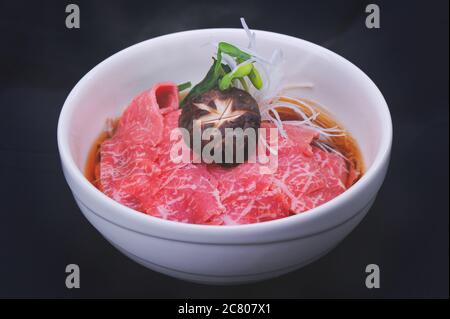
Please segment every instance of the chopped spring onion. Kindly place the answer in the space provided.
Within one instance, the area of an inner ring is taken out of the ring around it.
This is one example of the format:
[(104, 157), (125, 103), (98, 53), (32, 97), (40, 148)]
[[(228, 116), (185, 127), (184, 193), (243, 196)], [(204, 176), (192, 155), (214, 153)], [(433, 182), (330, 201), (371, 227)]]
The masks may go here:
[(245, 61), (251, 58), (251, 55), (241, 50), (235, 46), (225, 42), (220, 42), (218, 46), (218, 48), (220, 52), (228, 55), (234, 58)]
[[(224, 54), (236, 59), (237, 63), (241, 64), (246, 61), (252, 59), (252, 55), (242, 50), (235, 46), (225, 42), (220, 42), (218, 45), (218, 49)], [(248, 74), (246, 74), (256, 89), (260, 90), (263, 86), (263, 82), (261, 76), (256, 68), (252, 68)]]
[(183, 91), (191, 87), (192, 85), (193, 84), (189, 81), (178, 85), (177, 87), (179, 92)]
[(233, 80), (242, 78), (249, 75), (253, 68), (253, 64), (251, 62), (247, 62), (237, 66), (235, 69), (228, 73), (220, 80), (219, 81), (219, 89), (223, 91), (224, 90), (228, 89), (231, 85)]

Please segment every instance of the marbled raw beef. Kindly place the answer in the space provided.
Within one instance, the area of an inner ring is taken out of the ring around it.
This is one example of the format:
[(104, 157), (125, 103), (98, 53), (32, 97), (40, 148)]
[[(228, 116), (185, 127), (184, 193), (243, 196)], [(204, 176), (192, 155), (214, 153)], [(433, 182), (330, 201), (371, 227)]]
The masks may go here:
[[(161, 83), (137, 96), (125, 110), (120, 120), (114, 136), (104, 142), (101, 147), (100, 178), (100, 188), (106, 195), (127, 206), (144, 213), (161, 218), (186, 223), (228, 225), (254, 223), (278, 219), (309, 210), (330, 200), (346, 190), (349, 174), (345, 160), (336, 154), (325, 151), (313, 145), (313, 141), (318, 137), (318, 133), (309, 127), (303, 126), (283, 125), (288, 138), (278, 135), (278, 168), (270, 174), (261, 174), (261, 163), (246, 163), (230, 168), (194, 163), (190, 160), (175, 164), (171, 159), (170, 151), (176, 141), (170, 141), (171, 132), (177, 129), (180, 114), (177, 87), (171, 83)], [(262, 127), (269, 128), (274, 126), (263, 122)]]

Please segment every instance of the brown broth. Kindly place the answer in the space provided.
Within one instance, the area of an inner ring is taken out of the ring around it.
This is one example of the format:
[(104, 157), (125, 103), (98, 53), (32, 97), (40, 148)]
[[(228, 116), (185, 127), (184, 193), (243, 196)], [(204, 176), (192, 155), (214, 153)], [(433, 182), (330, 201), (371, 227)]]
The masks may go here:
[(96, 187), (100, 189), (100, 185), (99, 181), (100, 177), (100, 148), (103, 142), (113, 136), (118, 124), (120, 118), (112, 120), (107, 120), (109, 129), (107, 130), (103, 130), (96, 139), (90, 149), (88, 153), (87, 159), (85, 167), (85, 177)]
[[(364, 164), (362, 155), (355, 139), (346, 131), (346, 136), (330, 137), (330, 145), (346, 157), (348, 160), (349, 171), (354, 175), (349, 176), (349, 181), (347, 186), (351, 186), (361, 177), (364, 172)], [(108, 122), (110, 130), (101, 132), (94, 142), (88, 154), (85, 169), (85, 176), (94, 186), (100, 189), (100, 185), (99, 181), (100, 175), (100, 148), (102, 143), (106, 140), (112, 137), (116, 128), (120, 118)], [(336, 122), (330, 114), (311, 101), (303, 100), (320, 112), (319, 116), (313, 122), (323, 127), (337, 127), (343, 130), (343, 126)], [(299, 120), (298, 116), (293, 110), (278, 106), (277, 110), (282, 120)], [(295, 104), (299, 107), (309, 116), (311, 111), (305, 106), (296, 101), (286, 99), (284, 100)]]

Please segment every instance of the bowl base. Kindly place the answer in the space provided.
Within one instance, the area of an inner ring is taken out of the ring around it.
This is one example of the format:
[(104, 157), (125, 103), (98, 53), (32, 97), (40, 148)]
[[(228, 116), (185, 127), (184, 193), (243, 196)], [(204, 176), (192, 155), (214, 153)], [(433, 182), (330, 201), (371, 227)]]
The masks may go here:
[(299, 269), (309, 264), (314, 262), (327, 254), (336, 247), (334, 246), (307, 261), (291, 266), (284, 268), (262, 273), (242, 275), (230, 276), (224, 276), (204, 275), (180, 271), (162, 266), (145, 260), (126, 251), (120, 247), (111, 243), (113, 246), (126, 256), (137, 263), (149, 269), (174, 278), (198, 284), (211, 285), (232, 285), (247, 284), (266, 280), (278, 277)]

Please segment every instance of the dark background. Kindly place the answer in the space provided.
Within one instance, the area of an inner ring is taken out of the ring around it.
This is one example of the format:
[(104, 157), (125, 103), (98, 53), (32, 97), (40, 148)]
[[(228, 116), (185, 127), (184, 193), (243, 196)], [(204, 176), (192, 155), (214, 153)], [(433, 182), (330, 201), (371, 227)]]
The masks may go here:
[[(423, 297), (448, 297), (449, 273), (449, 95), (448, 1), (372, 1), (381, 7), (381, 30), (365, 28), (365, 1), (217, 1), (201, 2), (179, 1), (111, 1), (75, 1), (81, 8), (81, 30), (70, 30), (65, 28), (65, 1), (0, 1), (0, 28), (1, 36), (0, 65), (0, 187), (1, 205), (0, 228), (0, 297), (84, 297), (275, 298), (358, 297), (362, 298)], [(251, 27), (292, 35), (325, 46), (356, 64), (371, 77), (383, 93), (390, 107), (394, 125), (393, 155), (389, 173), (373, 208), (358, 228), (339, 246), (324, 258), (298, 271), (279, 278), (255, 284), (230, 287), (204, 286), (180, 281), (148, 270), (127, 259), (105, 241), (80, 213), (61, 172), (56, 142), (56, 130), (58, 115), (66, 97), (78, 80), (95, 65), (119, 50), (148, 38), (183, 30), (216, 27), (239, 27), (239, 16), (244, 16)], [(81, 267), (81, 290), (68, 290), (65, 286), (65, 265), (75, 263)], [(368, 290), (365, 286), (365, 265), (377, 263), (381, 269), (381, 289)]]

